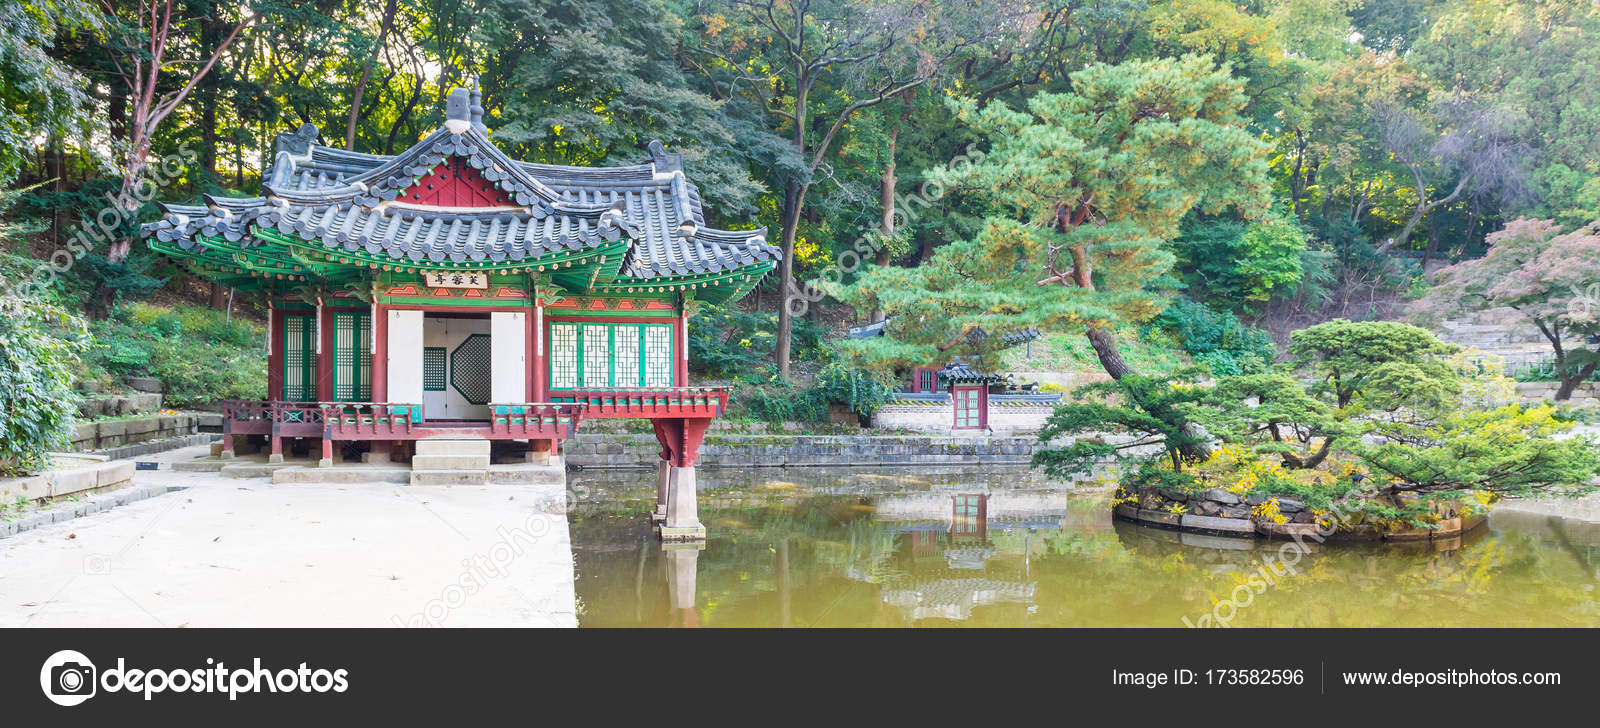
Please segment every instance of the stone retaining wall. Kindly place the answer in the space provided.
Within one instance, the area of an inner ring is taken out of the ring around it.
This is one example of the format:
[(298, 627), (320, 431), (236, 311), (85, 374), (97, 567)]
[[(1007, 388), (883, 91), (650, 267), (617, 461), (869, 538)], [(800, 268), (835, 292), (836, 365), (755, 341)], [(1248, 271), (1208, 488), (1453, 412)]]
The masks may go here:
[(150, 441), (197, 434), (202, 416), (190, 414), (171, 415), (157, 415), (127, 419), (80, 423), (74, 426), (71, 450), (75, 452), (110, 449)]
[[(1515, 386), (1519, 395), (1527, 402), (1538, 403), (1553, 402), (1554, 396), (1560, 385), (1560, 382), (1516, 382)], [(1600, 404), (1600, 382), (1582, 382), (1565, 403), (1575, 406), (1582, 406)]]
[[(896, 429), (945, 434), (953, 432), (953, 408), (947, 401), (941, 404), (886, 404), (877, 411), (873, 418), (873, 427), (880, 429)], [(996, 433), (1036, 434), (1053, 411), (1053, 406), (1027, 405), (1015, 405), (997, 406), (990, 404), (987, 421), (989, 430)]]
[(99, 416), (114, 416), (156, 412), (161, 409), (163, 399), (160, 393), (138, 393), (140, 394), (87, 397), (79, 401), (78, 409), (81, 417), (87, 419)]
[[(698, 465), (709, 467), (904, 466), (936, 465), (1028, 464), (1038, 443), (1033, 437), (989, 437), (975, 438), (920, 436), (827, 436), (729, 435), (709, 434), (700, 450)], [(655, 467), (659, 459), (660, 446), (653, 435), (621, 434), (580, 434), (563, 446), (567, 462), (589, 468)]]
[(9, 505), (19, 497), (30, 502), (112, 488), (128, 484), (133, 479), (136, 465), (131, 461), (109, 461), (50, 471), (27, 477), (0, 480), (0, 500)]

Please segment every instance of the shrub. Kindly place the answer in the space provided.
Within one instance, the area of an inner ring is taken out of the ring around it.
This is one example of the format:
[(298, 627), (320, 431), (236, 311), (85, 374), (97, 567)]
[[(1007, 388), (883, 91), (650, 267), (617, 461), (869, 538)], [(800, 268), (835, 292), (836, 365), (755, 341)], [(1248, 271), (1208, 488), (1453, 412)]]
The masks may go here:
[(229, 321), (222, 312), (195, 306), (163, 307), (145, 303), (134, 303), (118, 306), (110, 319), (94, 324), (95, 344), (89, 355), (91, 365), (117, 377), (143, 375), (155, 377), (163, 383), (164, 401), (171, 406), (188, 406), (228, 399), (256, 399), (265, 398), (265, 356), (261, 344), (264, 334), (262, 327), (238, 318)]
[(825, 413), (828, 404), (837, 403), (845, 405), (864, 422), (894, 395), (897, 383), (890, 374), (854, 368), (835, 362), (826, 366), (819, 373), (813, 386), (806, 394), (818, 401)]
[(1152, 323), (1151, 327), (1165, 331), (1197, 363), (1204, 364), (1219, 376), (1255, 373), (1262, 371), (1273, 361), (1276, 352), (1270, 336), (1264, 332), (1244, 325), (1233, 312), (1217, 312), (1180, 294)]
[(1205, 289), (1211, 298), (1236, 306), (1266, 301), (1276, 294), (1287, 293), (1302, 279), (1302, 259), (1307, 249), (1307, 236), (1297, 221), (1289, 216), (1272, 216), (1253, 222), (1213, 219), (1190, 223), (1173, 243), (1179, 267), (1188, 286)]
[(35, 300), (24, 301), (15, 297), (0, 298), (0, 472), (29, 472), (45, 465), (47, 452), (64, 448), (67, 443), (66, 431), (77, 403), (77, 397), (72, 388), (72, 372), (86, 343), (82, 321), (57, 308)]

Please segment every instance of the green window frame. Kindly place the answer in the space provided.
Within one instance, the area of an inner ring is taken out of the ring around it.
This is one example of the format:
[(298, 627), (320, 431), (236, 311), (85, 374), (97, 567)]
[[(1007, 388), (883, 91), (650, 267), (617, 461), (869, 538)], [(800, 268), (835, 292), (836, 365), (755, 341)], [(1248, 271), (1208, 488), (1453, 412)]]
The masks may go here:
[(549, 323), (548, 339), (550, 346), (548, 381), (551, 389), (671, 387), (674, 381), (675, 367), (673, 340), (675, 326), (670, 323), (599, 323), (562, 321)]
[(315, 316), (307, 314), (285, 314), (283, 318), (282, 357), (283, 375), (282, 400), (293, 402), (313, 401), (317, 400), (316, 381), (317, 371), (315, 337), (316, 331)]
[(344, 402), (369, 401), (371, 397), (371, 367), (366, 345), (371, 336), (371, 315), (366, 312), (333, 312), (334, 336), (333, 401)]

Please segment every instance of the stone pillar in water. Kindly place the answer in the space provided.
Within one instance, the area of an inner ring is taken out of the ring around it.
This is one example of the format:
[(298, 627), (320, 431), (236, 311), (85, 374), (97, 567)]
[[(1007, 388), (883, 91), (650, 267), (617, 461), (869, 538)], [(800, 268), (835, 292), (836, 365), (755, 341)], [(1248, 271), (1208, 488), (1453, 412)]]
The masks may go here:
[(706, 539), (706, 530), (697, 517), (696, 475), (694, 466), (670, 466), (665, 519), (659, 528), (663, 541), (697, 541)]

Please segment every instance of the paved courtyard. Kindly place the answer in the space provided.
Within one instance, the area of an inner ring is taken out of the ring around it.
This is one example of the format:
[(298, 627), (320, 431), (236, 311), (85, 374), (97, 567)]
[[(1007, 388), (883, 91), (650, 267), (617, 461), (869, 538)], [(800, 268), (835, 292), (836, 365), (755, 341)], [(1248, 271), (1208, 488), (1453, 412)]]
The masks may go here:
[[(550, 485), (419, 487), (388, 484), (272, 484), (265, 479), (231, 479), (203, 473), (162, 471), (139, 471), (135, 482), (184, 488), (104, 512), (51, 525), (0, 540), (0, 627), (146, 626), (151, 627), (265, 626), (575, 626), (573, 564), (561, 487)], [(191, 448), (153, 457), (170, 463), (203, 454), (205, 448)]]

